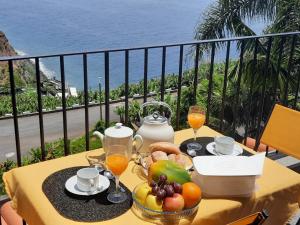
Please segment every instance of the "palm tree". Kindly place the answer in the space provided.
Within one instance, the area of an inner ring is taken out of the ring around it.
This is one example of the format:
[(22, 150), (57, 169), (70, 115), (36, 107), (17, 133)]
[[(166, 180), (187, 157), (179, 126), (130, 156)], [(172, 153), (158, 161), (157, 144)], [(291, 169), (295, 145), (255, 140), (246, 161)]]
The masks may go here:
[[(246, 23), (246, 21), (260, 20), (269, 25), (265, 28), (264, 33), (273, 33), (299, 31), (300, 29), (300, 0), (219, 0), (218, 2), (210, 7), (204, 15), (203, 20), (196, 29), (195, 34), (195, 38), (200, 40), (207, 39), (217, 39), (224, 38), (228, 36), (247, 36), (256, 35), (254, 31)], [(282, 67), (279, 68), (279, 86), (281, 90), (286, 78), (286, 67), (288, 63), (292, 39), (290, 36), (284, 43), (282, 57)], [(276, 66), (280, 48), (280, 39), (275, 37), (272, 41), (270, 60), (269, 76), (278, 71)], [(258, 43), (258, 59), (257, 72), (264, 72), (264, 63), (269, 39), (260, 39)], [(250, 65), (253, 61), (250, 55), (254, 52), (255, 41), (248, 41), (245, 45), (245, 50), (246, 60), (245, 65)], [(298, 68), (300, 64), (300, 47), (296, 39), (296, 47), (293, 59), (294, 68)], [(258, 81), (259, 78), (263, 78), (262, 74), (255, 74), (258, 76), (253, 79), (261, 83), (263, 81)], [(244, 80), (250, 82), (249, 72), (245, 71), (246, 76)], [(222, 47), (222, 43), (217, 43), (218, 47)], [(239, 48), (242, 42), (238, 42)], [(234, 72), (239, 70), (235, 69)]]
[[(300, 31), (300, 0), (219, 0), (209, 8), (203, 16), (202, 21), (195, 30), (195, 38), (200, 40), (209, 39), (218, 39), (233, 36), (251, 36), (256, 35), (249, 25), (251, 21), (261, 21), (268, 25), (263, 32), (266, 33), (275, 33), (296, 31)], [(283, 40), (280, 38), (260, 38), (257, 43), (254, 41), (248, 41), (244, 42), (244, 63), (241, 69), (242, 73), (241, 86), (243, 93), (248, 93), (251, 81), (254, 83), (252, 93), (256, 101), (261, 94), (264, 84), (268, 99), (263, 102), (272, 102), (276, 101), (270, 97), (276, 96), (275, 90), (279, 89), (281, 98), (283, 100), (286, 84), (289, 81), (289, 91), (294, 93), (299, 84), (296, 71), (300, 69), (300, 53), (299, 36), (295, 36), (295, 40), (291, 35)], [(260, 106), (257, 101), (249, 102), (248, 98), (244, 98), (244, 102), (238, 106), (241, 112), (246, 112), (250, 103), (253, 110), (259, 111)], [(230, 82), (236, 83), (238, 79), (239, 63), (238, 61), (229, 76)], [(290, 72), (290, 76), (288, 80), (287, 74), (292, 43), (296, 43), (292, 62), (293, 68)], [(270, 49), (269, 62), (268, 67), (266, 67), (267, 52), (268, 48)], [(257, 62), (253, 58), (253, 53), (256, 45), (257, 47)], [(217, 43), (217, 48), (223, 48), (225, 43)], [(237, 47), (241, 49), (242, 41), (237, 41)], [(202, 46), (201, 51), (208, 50), (209, 46)], [(282, 59), (279, 58), (279, 53), (282, 49)], [(280, 42), (283, 41), (283, 46), (280, 50)], [(265, 115), (270, 109), (264, 109)], [(280, 67), (276, 66), (280, 60)], [(233, 101), (230, 97), (226, 100)]]
[(265, 32), (281, 32), (298, 31), (300, 28), (300, 0), (220, 0), (209, 8), (204, 15), (202, 24), (201, 22), (196, 29), (195, 36), (196, 39), (218, 39), (230, 36), (248, 36), (255, 35), (255, 33), (246, 23), (246, 21), (260, 20), (270, 25), (266, 27)]

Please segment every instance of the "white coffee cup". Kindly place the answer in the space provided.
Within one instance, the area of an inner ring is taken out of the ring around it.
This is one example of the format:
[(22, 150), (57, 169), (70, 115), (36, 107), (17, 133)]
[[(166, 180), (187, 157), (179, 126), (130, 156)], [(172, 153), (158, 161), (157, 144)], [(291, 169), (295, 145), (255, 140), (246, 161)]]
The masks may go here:
[(88, 192), (92, 192), (96, 190), (98, 188), (99, 184), (99, 172), (94, 168), (84, 168), (77, 171), (77, 186), (80, 191)]
[(215, 143), (215, 150), (218, 154), (219, 153), (226, 155), (229, 155), (233, 153), (234, 146), (234, 142), (235, 142), (233, 138), (225, 136), (214, 137)]

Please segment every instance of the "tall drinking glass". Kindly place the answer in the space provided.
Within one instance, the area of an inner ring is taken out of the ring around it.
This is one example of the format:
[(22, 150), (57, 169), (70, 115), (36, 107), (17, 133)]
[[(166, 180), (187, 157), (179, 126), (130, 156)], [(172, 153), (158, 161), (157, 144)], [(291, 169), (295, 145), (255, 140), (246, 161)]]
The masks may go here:
[(188, 122), (191, 128), (193, 128), (194, 134), (194, 141), (190, 143), (187, 145), (188, 149), (192, 149), (196, 151), (202, 149), (202, 145), (196, 141), (197, 135), (197, 131), (202, 127), (205, 122), (205, 113), (206, 115), (205, 109), (200, 106), (198, 106), (194, 105), (196, 106), (192, 106), (189, 108), (188, 117)]
[(112, 145), (107, 149), (106, 154), (106, 161), (105, 159), (107, 169), (115, 176), (116, 187), (115, 191), (108, 194), (107, 198), (110, 202), (115, 203), (119, 203), (124, 202), (127, 198), (127, 194), (120, 191), (119, 182), (119, 176), (124, 172), (128, 165), (129, 160), (128, 155), (128, 150), (126, 145)]

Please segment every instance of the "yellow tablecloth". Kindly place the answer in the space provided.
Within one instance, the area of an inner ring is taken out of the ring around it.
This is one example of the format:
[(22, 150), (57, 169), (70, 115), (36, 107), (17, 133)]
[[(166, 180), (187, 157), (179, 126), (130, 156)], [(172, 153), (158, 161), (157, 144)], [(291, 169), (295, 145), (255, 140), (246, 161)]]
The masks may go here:
[[(299, 206), (300, 198), (300, 175), (284, 167), (273, 161), (266, 159), (263, 174), (257, 181), (259, 187), (254, 196), (250, 198), (228, 199), (203, 199), (200, 204), (197, 214), (191, 224), (208, 225), (215, 225), (225, 224), (234, 220), (263, 209), (267, 209), (270, 215), (267, 224), (283, 224)], [(137, 218), (133, 211), (129, 210), (124, 214), (118, 217), (108, 221), (91, 223), (81, 222), (76, 222), (65, 218), (58, 213), (48, 200), (42, 191), (42, 184), (46, 177), (59, 170), (70, 167), (88, 165), (85, 157), (85, 153), (81, 153), (70, 156), (18, 168), (11, 170), (3, 175), (6, 187), (7, 193), (13, 202), (13, 206), (20, 215), (31, 225), (80, 225), (87, 224), (100, 225), (116, 224), (120, 225), (124, 224), (128, 225), (153, 224)], [(142, 178), (136, 175), (137, 167), (132, 161), (125, 172), (121, 177), (121, 181), (132, 191), (134, 186), (142, 181)], [(175, 141), (178, 144), (192, 137), (193, 131), (188, 129), (176, 132)], [(211, 129), (204, 126), (199, 131), (199, 136), (216, 136), (218, 133)]]

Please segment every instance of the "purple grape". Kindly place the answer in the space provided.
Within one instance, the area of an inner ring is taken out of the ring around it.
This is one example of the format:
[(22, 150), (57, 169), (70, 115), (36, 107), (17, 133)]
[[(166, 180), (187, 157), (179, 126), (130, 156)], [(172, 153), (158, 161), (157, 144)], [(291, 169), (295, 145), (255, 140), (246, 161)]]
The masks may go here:
[(174, 182), (173, 186), (175, 194), (176, 193), (181, 193), (182, 192), (182, 188), (181, 184)]
[(166, 196), (166, 191), (164, 189), (160, 189), (160, 191), (159, 189), (156, 195), (159, 200), (163, 200)]
[(159, 189), (159, 188), (156, 184), (153, 188), (152, 186), (152, 194), (155, 195), (158, 193)]
[(163, 183), (165, 183), (167, 180), (167, 176), (163, 174), (162, 173), (159, 177), (159, 181)]
[(152, 187), (157, 186), (157, 183), (153, 180), (151, 181), (149, 186)]
[(160, 181), (158, 181), (158, 186), (161, 187), (164, 185), (164, 182)]
[(173, 186), (169, 185), (167, 185), (164, 190), (166, 191), (166, 196), (168, 197), (172, 197), (174, 193), (174, 191)]
[(161, 189), (165, 189), (169, 184), (163, 184), (161, 187)]

